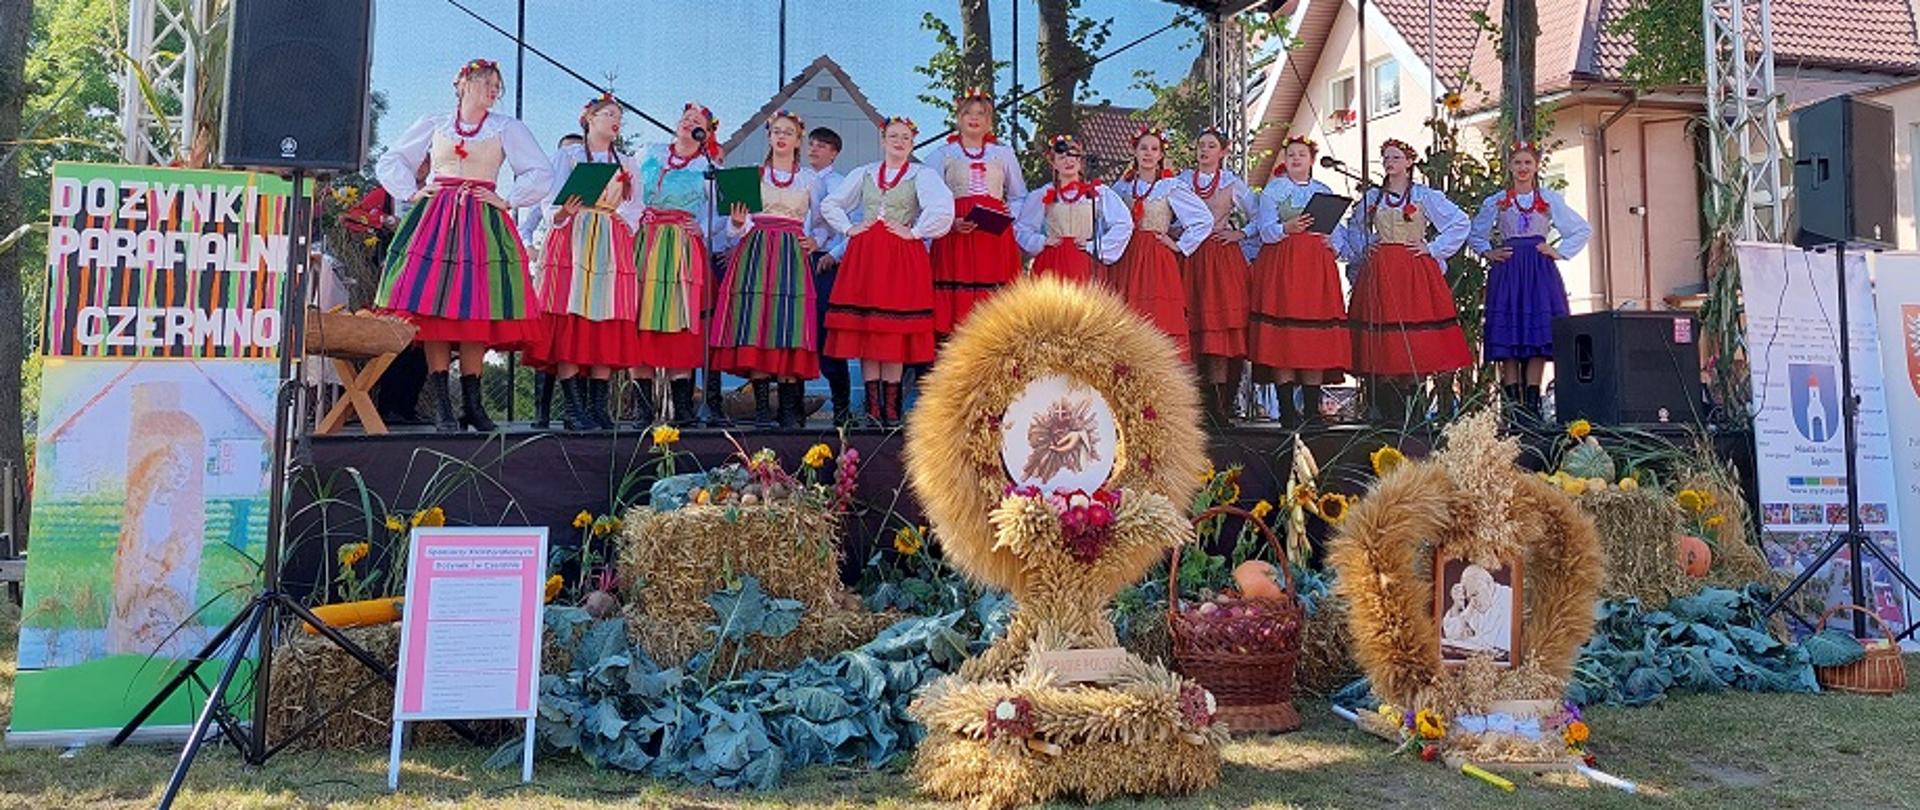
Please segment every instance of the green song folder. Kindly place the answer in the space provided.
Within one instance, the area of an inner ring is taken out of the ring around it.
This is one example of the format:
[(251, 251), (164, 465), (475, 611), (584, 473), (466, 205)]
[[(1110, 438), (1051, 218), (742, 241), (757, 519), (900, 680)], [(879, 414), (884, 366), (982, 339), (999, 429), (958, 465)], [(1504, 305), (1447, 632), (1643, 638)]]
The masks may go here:
[(591, 206), (596, 203), (620, 167), (614, 163), (603, 163), (583, 162), (575, 165), (553, 201), (554, 206), (564, 205), (569, 198), (578, 197), (583, 206)]
[(761, 168), (757, 166), (718, 169), (714, 174), (717, 197), (717, 211), (722, 216), (729, 215), (735, 203), (744, 204), (750, 213), (760, 213), (763, 205), (761, 194)]

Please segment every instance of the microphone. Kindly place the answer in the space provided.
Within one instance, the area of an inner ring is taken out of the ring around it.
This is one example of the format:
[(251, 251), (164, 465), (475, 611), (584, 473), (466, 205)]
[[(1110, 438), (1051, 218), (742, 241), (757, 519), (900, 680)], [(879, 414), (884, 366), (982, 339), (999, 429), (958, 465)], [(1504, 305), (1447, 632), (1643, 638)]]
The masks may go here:
[(1368, 178), (1351, 171), (1346, 163), (1328, 155), (1319, 158), (1319, 165), (1324, 168), (1330, 169), (1356, 182), (1362, 191), (1372, 188), (1375, 184)]
[(696, 127), (691, 130), (690, 136), (697, 142), (704, 143), (707, 139), (708, 135), (707, 130), (703, 127)]
[(1347, 164), (1329, 155), (1320, 157), (1319, 165), (1324, 168), (1335, 169), (1344, 168)]

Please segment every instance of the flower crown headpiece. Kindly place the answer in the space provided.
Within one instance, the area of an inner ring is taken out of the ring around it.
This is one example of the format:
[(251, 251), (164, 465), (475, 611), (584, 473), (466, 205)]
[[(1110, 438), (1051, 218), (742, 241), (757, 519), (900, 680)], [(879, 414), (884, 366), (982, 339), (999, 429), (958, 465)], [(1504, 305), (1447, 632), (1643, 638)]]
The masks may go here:
[(1524, 139), (1513, 143), (1509, 150), (1509, 154), (1523, 152), (1527, 152), (1535, 155), (1538, 159), (1544, 157), (1544, 150), (1538, 142)]
[(1413, 160), (1417, 158), (1419, 153), (1408, 143), (1399, 139), (1388, 139), (1382, 143), (1380, 149), (1383, 156), (1386, 149), (1392, 148), (1400, 150), (1409, 160)]
[(1143, 125), (1131, 136), (1131, 144), (1137, 146), (1141, 140), (1149, 136), (1154, 137), (1164, 145), (1168, 140), (1166, 133), (1163, 129), (1158, 128), (1147, 125)]
[(1216, 126), (1209, 125), (1200, 129), (1195, 135), (1195, 140), (1208, 135), (1214, 136), (1224, 146), (1229, 144), (1230, 140), (1222, 129)]
[(980, 87), (970, 87), (955, 97), (956, 107), (970, 101), (984, 101), (990, 106), (994, 105), (995, 100), (993, 95)]
[(799, 128), (800, 132), (804, 135), (807, 129), (804, 119), (797, 114), (783, 108), (777, 111), (771, 116), (767, 120), (764, 126), (766, 130), (770, 132), (772, 126), (775, 121), (782, 118), (788, 119), (794, 122)]
[(704, 121), (704, 125), (708, 135), (702, 148), (702, 153), (712, 162), (718, 162), (722, 148), (718, 136), (719, 120), (706, 106), (690, 101), (683, 106), (683, 117), (686, 112), (697, 110)]
[(1317, 155), (1318, 149), (1318, 145), (1316, 141), (1306, 135), (1300, 134), (1290, 135), (1281, 145), (1280, 150), (1283, 154), (1286, 149), (1293, 145), (1298, 144), (1304, 145), (1308, 148), (1310, 152)]
[[(1075, 137), (1070, 134), (1057, 134), (1049, 138), (1047, 143), (1049, 150), (1057, 153), (1078, 156), (1083, 155), (1083, 149)], [(1064, 153), (1060, 147), (1065, 146)]]
[(612, 104), (617, 103), (615, 96), (610, 92), (602, 92), (601, 94), (591, 99), (584, 104), (580, 115), (580, 120), (583, 126), (587, 123), (588, 116), (594, 112), (596, 107), (606, 104)]
[(913, 134), (917, 136), (919, 132), (918, 126), (911, 118), (903, 116), (894, 116), (888, 118), (881, 123), (880, 130), (883, 132), (895, 124), (903, 124), (909, 128)]
[(499, 74), (499, 68), (496, 62), (482, 58), (475, 58), (464, 64), (459, 70), (456, 77), (456, 82), (464, 80), (476, 73), (489, 71)]

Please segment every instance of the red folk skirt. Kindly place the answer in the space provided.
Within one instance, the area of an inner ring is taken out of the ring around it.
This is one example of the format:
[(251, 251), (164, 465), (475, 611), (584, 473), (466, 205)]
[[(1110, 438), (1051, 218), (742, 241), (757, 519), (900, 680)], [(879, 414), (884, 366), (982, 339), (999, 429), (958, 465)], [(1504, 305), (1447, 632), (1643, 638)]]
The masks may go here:
[(1361, 374), (1388, 376), (1418, 376), (1463, 368), (1474, 361), (1459, 324), (1451, 290), (1438, 263), (1431, 256), (1417, 255), (1404, 245), (1382, 244), (1375, 249), (1355, 281), (1349, 320), (1353, 331), (1354, 370)]
[[(641, 338), (634, 324), (638, 285), (633, 268), (634, 235), (620, 217), (583, 209), (569, 226), (550, 230), (543, 253), (540, 292), (547, 334), (545, 342), (528, 349), (523, 358), (529, 367), (549, 370), (561, 364), (629, 368), (642, 364)], [(576, 227), (589, 251), (589, 262), (575, 263)], [(582, 309), (605, 315), (598, 319), (579, 313)]]
[(1187, 285), (1187, 311), (1190, 322), (1193, 351), (1202, 356), (1233, 359), (1247, 357), (1247, 326), (1249, 314), (1247, 295), (1248, 264), (1239, 242), (1225, 244), (1209, 236), (1193, 254), (1183, 260), (1185, 280)]
[[(1016, 279), (1021, 269), (1021, 259), (1011, 226), (996, 235), (979, 229), (968, 233), (951, 232), (933, 242), (931, 256), (934, 291), (934, 326), (936, 333), (943, 336), (951, 333), (977, 302), (989, 297), (1001, 287)], [(1007, 209), (1005, 203), (989, 195), (959, 197), (955, 202), (956, 223), (974, 208), (982, 206), (1003, 212)]]
[(1255, 364), (1274, 369), (1339, 372), (1352, 368), (1353, 337), (1349, 326), (1335, 253), (1325, 238), (1315, 235), (1295, 235), (1262, 248), (1250, 270), (1250, 358)]
[(1180, 277), (1180, 264), (1175, 252), (1160, 242), (1156, 232), (1137, 230), (1133, 236), (1125, 252), (1106, 274), (1108, 283), (1138, 313), (1145, 317), (1175, 341), (1182, 360), (1190, 360), (1186, 289)]
[(1032, 272), (1036, 275), (1049, 275), (1076, 282), (1085, 283), (1093, 280), (1094, 260), (1079, 243), (1071, 237), (1062, 239), (1058, 244), (1046, 247), (1033, 259)]
[(935, 351), (933, 278), (928, 252), (919, 240), (900, 237), (877, 224), (850, 239), (830, 297), (826, 319), (827, 337), (822, 352), (831, 357), (877, 362), (915, 364), (933, 361)]

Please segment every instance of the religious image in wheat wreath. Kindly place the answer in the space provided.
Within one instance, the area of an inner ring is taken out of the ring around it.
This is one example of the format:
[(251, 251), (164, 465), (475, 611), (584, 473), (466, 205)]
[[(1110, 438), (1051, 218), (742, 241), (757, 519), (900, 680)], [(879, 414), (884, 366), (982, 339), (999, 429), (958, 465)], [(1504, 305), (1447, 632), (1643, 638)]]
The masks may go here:
[(1106, 482), (1114, 466), (1118, 436), (1112, 409), (1099, 391), (1059, 374), (1035, 379), (1008, 408), (1002, 424), (1002, 459), (1008, 474), (1017, 485), (1032, 486), (1044, 491), (1094, 491)]

